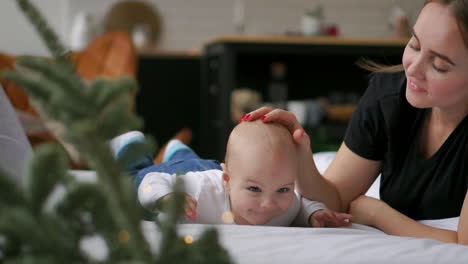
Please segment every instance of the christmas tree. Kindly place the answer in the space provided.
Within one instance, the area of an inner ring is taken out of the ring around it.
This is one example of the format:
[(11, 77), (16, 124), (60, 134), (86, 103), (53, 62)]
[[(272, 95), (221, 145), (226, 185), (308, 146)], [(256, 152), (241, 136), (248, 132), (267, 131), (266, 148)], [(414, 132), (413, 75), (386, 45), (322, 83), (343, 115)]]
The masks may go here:
[[(150, 247), (141, 229), (143, 210), (138, 206), (130, 181), (114, 158), (106, 142), (120, 133), (142, 127), (142, 121), (130, 111), (131, 99), (137, 85), (133, 79), (123, 78), (114, 81), (99, 79), (86, 83), (80, 77), (69, 60), (67, 51), (35, 7), (27, 0), (16, 0), (17, 4), (33, 24), (55, 60), (33, 57), (21, 57), (17, 59), (16, 70), (3, 72), (4, 77), (22, 86), (28, 93), (42, 116), (58, 125), (60, 137), (75, 148), (82, 158), (97, 174), (97, 183), (80, 182), (69, 174), (68, 158), (60, 146), (51, 144), (37, 148), (27, 167), (25, 186), (18, 186), (0, 169), (0, 262), (5, 263), (232, 263), (229, 255), (219, 244), (217, 232), (213, 229), (206, 230), (197, 241), (189, 241), (177, 235), (177, 219), (181, 215), (184, 201), (182, 182), (177, 182), (175, 186), (175, 198), (165, 207), (169, 217), (160, 220), (154, 219), (159, 229), (160, 247), (156, 253)], [(100, 237), (108, 253), (103, 259), (95, 259), (83, 249), (83, 241), (91, 237)], [(58, 187), (63, 186), (63, 198), (51, 202), (51, 195)]]

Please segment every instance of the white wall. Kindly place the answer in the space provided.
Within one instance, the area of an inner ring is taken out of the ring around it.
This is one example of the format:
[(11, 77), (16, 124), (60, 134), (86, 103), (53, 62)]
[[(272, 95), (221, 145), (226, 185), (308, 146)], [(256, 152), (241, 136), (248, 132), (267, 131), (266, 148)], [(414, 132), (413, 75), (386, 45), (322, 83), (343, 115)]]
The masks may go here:
[[(301, 16), (306, 9), (314, 8), (318, 3), (323, 5), (326, 22), (338, 23), (343, 36), (358, 37), (385, 37), (390, 35), (388, 23), (389, 14), (392, 7), (398, 5), (408, 13), (413, 21), (424, 0), (244, 0), (246, 8), (246, 34), (281, 34), (287, 31), (298, 31)], [(235, 31), (233, 23), (233, 4), (236, 0), (143, 0), (154, 5), (158, 12), (162, 17), (164, 30), (159, 48), (170, 50), (200, 48), (203, 42), (218, 35), (233, 34)], [(85, 11), (102, 18), (110, 7), (120, 0), (70, 0), (70, 14), (72, 18), (77, 12)]]
[[(326, 22), (338, 23), (342, 36), (359, 37), (384, 37), (389, 35), (388, 18), (391, 7), (398, 5), (410, 15), (412, 22), (422, 4), (423, 0), (244, 0), (246, 8), (245, 14), (246, 20), (246, 34), (281, 34), (287, 31), (298, 31), (301, 16), (306, 9), (312, 8), (319, 4), (323, 5)], [(153, 4), (163, 20), (163, 33), (159, 48), (168, 50), (199, 49), (205, 41), (217, 36), (235, 33), (233, 22), (233, 6), (234, 0), (142, 0)], [(46, 49), (22, 14), (18, 11), (14, 0), (0, 0), (0, 52), (6, 52), (16, 54), (48, 55)], [(121, 0), (31, 0), (37, 4), (50, 23), (64, 41), (68, 42), (73, 19), (80, 11), (85, 11), (95, 16), (97, 20), (102, 19), (111, 6)]]
[[(47, 56), (49, 53), (29, 22), (17, 7), (15, 0), (0, 0), (0, 52), (18, 55), (22, 55), (26, 54), (31, 55), (36, 55)], [(66, 31), (68, 27), (68, 9), (69, 0), (32, 0), (47, 19), (49, 23), (57, 33), (62, 38), (66, 35)]]

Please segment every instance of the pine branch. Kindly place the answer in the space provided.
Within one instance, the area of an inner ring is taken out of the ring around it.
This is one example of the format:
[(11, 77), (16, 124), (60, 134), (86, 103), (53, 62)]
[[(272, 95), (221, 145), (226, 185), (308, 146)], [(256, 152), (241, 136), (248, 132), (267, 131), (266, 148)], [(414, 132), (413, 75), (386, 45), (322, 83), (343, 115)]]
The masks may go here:
[(41, 38), (45, 43), (50, 52), (56, 59), (60, 60), (64, 60), (68, 57), (68, 53), (66, 48), (61, 44), (56, 34), (50, 28), (47, 23), (38, 9), (27, 0), (16, 0), (19, 7), (31, 22), (31, 24), (35, 27)]
[(2, 210), (2, 207), (20, 207), (25, 205), (26, 203), (22, 190), (18, 186), (12, 179), (1, 167), (0, 170), (0, 210)]
[[(48, 145), (39, 146), (35, 151), (36, 153), (35, 158), (30, 161), (27, 167), (26, 188), (26, 196), (30, 199), (28, 199), (33, 211), (36, 215), (40, 214), (46, 201), (53, 189), (64, 176), (68, 167), (68, 161), (65, 153), (58, 145), (52, 144), (46, 144)], [(51, 171), (51, 164), (54, 164), (54, 168)]]
[(125, 184), (124, 180), (126, 176), (122, 174), (120, 168), (111, 154), (107, 145), (93, 137), (94, 133), (84, 131), (80, 131), (84, 134), (83, 140), (79, 140), (77, 144), (79, 151), (86, 154), (86, 160), (89, 164), (99, 175), (98, 180), (104, 193), (106, 193), (113, 217), (120, 227), (122, 232), (127, 232), (130, 236), (128, 240), (122, 241), (124, 243), (128, 243), (128, 247), (130, 247), (135, 255), (135, 259), (145, 261), (149, 261), (150, 253), (149, 248), (140, 229), (141, 214), (137, 208), (137, 203), (131, 194), (131, 187), (129, 181)]
[[(0, 172), (0, 235), (6, 235), (6, 243), (0, 245), (0, 250), (6, 251), (5, 263), (56, 263), (85, 262), (88, 258), (79, 250), (80, 236), (99, 234), (103, 236), (110, 250), (110, 263), (186, 263), (197, 260), (193, 263), (231, 263), (228, 253), (220, 247), (216, 230), (211, 230), (204, 234), (200, 240), (191, 245), (187, 244), (177, 234), (177, 221), (182, 211), (184, 201), (180, 181), (175, 186), (175, 198), (168, 208), (168, 218), (157, 223), (161, 228), (162, 242), (161, 251), (157, 257), (152, 254), (140, 227), (142, 213), (133, 194), (129, 177), (125, 176), (110, 151), (106, 141), (124, 131), (141, 127), (142, 121), (130, 112), (131, 97), (137, 87), (135, 80), (123, 78), (115, 81), (97, 80), (87, 85), (75, 71), (64, 47), (36, 8), (27, 0), (17, 0), (18, 5), (34, 26), (56, 60), (52, 61), (38, 58), (24, 57), (17, 60), (16, 71), (7, 71), (1, 75), (19, 84), (31, 95), (41, 114), (46, 116), (48, 120), (59, 124), (59, 135), (67, 142), (72, 144), (92, 168), (97, 172), (98, 180), (96, 185), (79, 183), (67, 177), (65, 155), (54, 147), (48, 146), (38, 149), (36, 155), (30, 162), (27, 185), (24, 193), (14, 186), (4, 173)], [(50, 211), (43, 208), (57, 183), (63, 183), (67, 191), (63, 202), (57, 204)], [(209, 254), (209, 250), (217, 250), (216, 254)]]

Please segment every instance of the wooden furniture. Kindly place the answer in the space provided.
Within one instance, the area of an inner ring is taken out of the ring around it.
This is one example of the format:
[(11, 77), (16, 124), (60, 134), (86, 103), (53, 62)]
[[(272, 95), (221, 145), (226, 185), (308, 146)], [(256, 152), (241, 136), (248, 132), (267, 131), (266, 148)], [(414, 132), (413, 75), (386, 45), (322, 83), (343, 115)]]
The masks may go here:
[(260, 92), (264, 98), (268, 98), (267, 88), (271, 78), (270, 68), (273, 63), (281, 63), (287, 66), (286, 79), (288, 87), (288, 100), (311, 99), (319, 96), (332, 97), (337, 94), (343, 97), (359, 97), (367, 86), (369, 74), (355, 65), (360, 58), (366, 58), (383, 63), (392, 64), (399, 64), (407, 39), (362, 39), (327, 37), (259, 36), (222, 36), (207, 42), (204, 48), (202, 63), (202, 77), (201, 104), (202, 108), (200, 134), (200, 154), (207, 158), (223, 159), (228, 136), (235, 123), (230, 118), (231, 91), (244, 87)]

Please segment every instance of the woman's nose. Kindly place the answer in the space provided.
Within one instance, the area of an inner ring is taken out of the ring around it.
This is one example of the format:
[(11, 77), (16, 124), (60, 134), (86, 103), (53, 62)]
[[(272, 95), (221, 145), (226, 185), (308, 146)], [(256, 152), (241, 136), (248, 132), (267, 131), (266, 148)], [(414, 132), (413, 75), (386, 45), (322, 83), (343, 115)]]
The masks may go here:
[(414, 58), (406, 70), (407, 71), (407, 75), (415, 78), (421, 80), (423, 80), (425, 75), (425, 67), (423, 59), (421, 56), (418, 56)]

